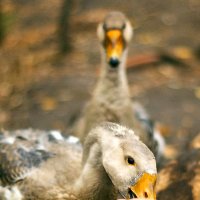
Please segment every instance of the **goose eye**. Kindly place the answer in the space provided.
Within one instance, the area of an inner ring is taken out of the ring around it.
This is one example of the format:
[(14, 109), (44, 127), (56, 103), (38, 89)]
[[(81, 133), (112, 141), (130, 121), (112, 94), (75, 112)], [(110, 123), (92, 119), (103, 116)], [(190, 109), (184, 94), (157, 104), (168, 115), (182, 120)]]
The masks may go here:
[(122, 29), (123, 30), (126, 28), (126, 24), (123, 24)]
[(135, 161), (132, 157), (128, 156), (127, 159), (128, 164), (131, 165), (135, 165)]

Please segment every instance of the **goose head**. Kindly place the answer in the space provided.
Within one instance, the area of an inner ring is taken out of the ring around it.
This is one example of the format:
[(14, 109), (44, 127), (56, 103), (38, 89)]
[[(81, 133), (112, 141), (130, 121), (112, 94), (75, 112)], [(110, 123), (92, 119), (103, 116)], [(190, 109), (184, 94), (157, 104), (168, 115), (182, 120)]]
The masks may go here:
[(103, 22), (98, 25), (97, 31), (97, 35), (102, 45), (105, 56), (106, 61), (111, 68), (117, 68), (122, 61), (125, 56), (128, 43), (129, 43), (132, 37), (133, 33), (132, 27), (130, 23), (126, 17), (120, 12), (110, 12), (105, 18)]
[[(156, 199), (155, 187), (156, 183), (157, 174), (156, 163), (155, 158), (152, 152), (148, 149), (146, 145), (142, 143), (132, 130), (128, 129), (124, 127), (110, 122), (103, 123), (89, 133), (88, 137), (91, 140), (86, 140), (85, 146), (94, 146), (91, 144), (98, 144), (99, 149), (102, 149), (97, 154), (107, 175), (112, 183), (116, 191), (120, 193), (123, 197), (127, 199), (135, 198), (141, 198)], [(99, 151), (92, 147), (92, 152)], [(89, 156), (86, 156), (91, 158), (91, 152), (88, 151)], [(99, 166), (99, 163), (95, 163), (95, 166)], [(88, 161), (85, 156), (84, 162)]]

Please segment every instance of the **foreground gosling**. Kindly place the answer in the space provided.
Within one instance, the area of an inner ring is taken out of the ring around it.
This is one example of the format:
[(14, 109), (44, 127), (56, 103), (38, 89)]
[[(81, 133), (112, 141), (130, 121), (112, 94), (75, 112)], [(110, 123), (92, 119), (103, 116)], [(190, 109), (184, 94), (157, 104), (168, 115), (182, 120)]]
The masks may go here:
[(79, 142), (65, 137), (58, 132), (52, 132), (25, 130), (11, 132), (2, 132), (0, 142), (0, 177), (2, 188), (14, 187), (21, 196), (18, 200), (98, 200), (116, 200), (119, 193), (126, 199), (130, 199), (134, 197), (156, 199), (155, 187), (157, 174), (155, 158), (152, 152), (148, 149), (146, 145), (140, 141), (133, 131), (117, 124), (108, 122), (102, 123), (90, 131), (85, 141), (83, 150)]

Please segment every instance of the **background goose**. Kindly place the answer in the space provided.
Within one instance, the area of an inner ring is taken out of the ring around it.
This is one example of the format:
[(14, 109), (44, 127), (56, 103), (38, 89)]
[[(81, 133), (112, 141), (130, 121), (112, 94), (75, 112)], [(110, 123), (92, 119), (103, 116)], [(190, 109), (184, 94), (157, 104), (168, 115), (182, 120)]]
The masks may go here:
[[(156, 199), (155, 186), (157, 173), (155, 159), (153, 154), (138, 138), (133, 131), (119, 125), (112, 123), (104, 123), (93, 129), (89, 134), (85, 142), (83, 153), (81, 146), (77, 141), (72, 143), (59, 134), (28, 130), (9, 132), (4, 132), (1, 134), (0, 147), (0, 178), (2, 186), (0, 192), (1, 198), (7, 199), (3, 195), (8, 193), (13, 196), (17, 196), (16, 200), (70, 200), (74, 199), (89, 200), (102, 200), (117, 199), (118, 192), (125, 198), (139, 197)], [(24, 137), (24, 131), (29, 133), (29, 137)], [(2, 188), (5, 189), (5, 193), (2, 192)], [(12, 140), (9, 139), (10, 135), (12, 135)], [(8, 186), (14, 187), (10, 190)]]
[(85, 109), (81, 118), (75, 127), (74, 133), (83, 140), (91, 128), (102, 121), (107, 121), (116, 122), (134, 129), (137, 135), (139, 135), (142, 141), (153, 151), (157, 158), (162, 154), (164, 141), (158, 131), (155, 131), (154, 125), (140, 104), (133, 104), (131, 100), (127, 80), (125, 68), (128, 48), (128, 44), (132, 37), (133, 33), (131, 25), (127, 18), (121, 12), (110, 12), (105, 18), (103, 22), (98, 25), (97, 34), (101, 44), (102, 62), (102, 67), (100, 77), (91, 100), (90, 100)]

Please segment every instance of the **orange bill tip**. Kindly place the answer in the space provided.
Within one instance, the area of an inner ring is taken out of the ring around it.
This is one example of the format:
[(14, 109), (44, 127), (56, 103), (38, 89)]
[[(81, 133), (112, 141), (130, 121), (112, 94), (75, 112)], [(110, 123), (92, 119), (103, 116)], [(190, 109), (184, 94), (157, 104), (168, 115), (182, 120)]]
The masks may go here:
[(152, 174), (144, 173), (141, 177), (136, 184), (130, 187), (131, 191), (138, 197), (136, 198), (142, 198), (156, 200), (156, 193), (155, 188), (157, 176), (156, 174)]

